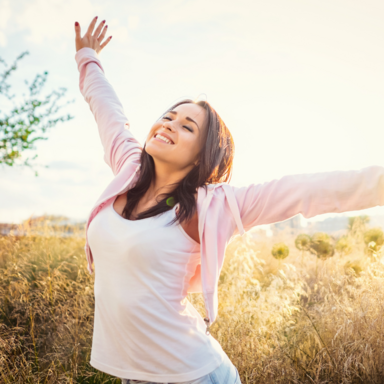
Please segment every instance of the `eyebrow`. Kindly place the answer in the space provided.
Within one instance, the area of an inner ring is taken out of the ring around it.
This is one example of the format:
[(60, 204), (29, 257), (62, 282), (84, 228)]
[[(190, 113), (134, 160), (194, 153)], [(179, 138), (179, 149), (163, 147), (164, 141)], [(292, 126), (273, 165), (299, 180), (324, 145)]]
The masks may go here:
[[(200, 130), (200, 129), (197, 123), (191, 118), (187, 116), (186, 119), (187, 120), (191, 121), (191, 122), (195, 123), (199, 130)], [(176, 111), (171, 110), (167, 112), (175, 114), (177, 115), (177, 111)]]

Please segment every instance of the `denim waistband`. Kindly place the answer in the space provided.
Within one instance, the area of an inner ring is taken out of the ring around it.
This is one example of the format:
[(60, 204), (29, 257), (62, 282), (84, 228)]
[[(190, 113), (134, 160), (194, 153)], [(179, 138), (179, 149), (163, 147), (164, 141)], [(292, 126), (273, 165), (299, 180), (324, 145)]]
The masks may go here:
[(223, 362), (216, 369), (209, 373), (199, 378), (190, 381), (178, 382), (169, 382), (163, 383), (148, 381), (137, 380), (127, 379), (121, 379), (123, 384), (241, 384), (240, 377), (237, 368), (233, 364), (227, 355), (225, 354)]

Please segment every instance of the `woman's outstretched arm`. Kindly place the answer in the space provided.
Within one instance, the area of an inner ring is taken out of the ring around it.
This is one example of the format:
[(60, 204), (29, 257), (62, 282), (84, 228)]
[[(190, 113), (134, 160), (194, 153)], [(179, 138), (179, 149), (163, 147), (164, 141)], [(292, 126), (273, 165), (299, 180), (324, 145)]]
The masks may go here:
[(359, 210), (384, 205), (384, 166), (370, 166), (357, 170), (324, 172), (314, 173), (289, 175), (261, 184), (254, 184), (244, 187), (232, 187), (239, 208), (241, 220), (245, 231), (257, 225), (276, 223), (290, 218), (300, 213), (307, 219), (325, 213), (338, 213)]
[(85, 35), (81, 38), (81, 31), (79, 23), (75, 22), (76, 42), (76, 52), (75, 57), (80, 75), (79, 87), (81, 92), (88, 104), (95, 118), (97, 124), (100, 137), (104, 150), (104, 160), (111, 168), (115, 176), (119, 172), (121, 168), (126, 161), (134, 161), (139, 163), (140, 156), (142, 149), (140, 144), (131, 133), (129, 122), (124, 112), (123, 107), (110, 83), (109, 83), (104, 74), (104, 70), (99, 59), (99, 55), (102, 50), (110, 40), (110, 36), (102, 43), (101, 43), (105, 36), (107, 28), (105, 22), (101, 22), (94, 32), (97, 18), (94, 18), (90, 24)]

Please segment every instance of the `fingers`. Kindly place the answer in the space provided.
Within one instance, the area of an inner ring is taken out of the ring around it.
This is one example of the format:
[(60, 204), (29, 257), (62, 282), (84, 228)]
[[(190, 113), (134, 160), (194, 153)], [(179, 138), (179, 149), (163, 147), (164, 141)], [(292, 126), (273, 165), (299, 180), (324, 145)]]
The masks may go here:
[(79, 23), (77, 22), (75, 22), (75, 28), (76, 40), (82, 39), (81, 38), (81, 28)]
[(108, 26), (106, 25), (103, 30), (99, 37), (96, 39), (100, 42), (104, 39)]
[(105, 24), (105, 20), (103, 20), (99, 25), (95, 31), (94, 34), (94, 35), (97, 39), (98, 37), (99, 36), (102, 29)]
[(88, 28), (87, 33), (88, 34), (92, 35), (94, 29), (98, 16), (96, 16), (91, 22)]
[(100, 49), (102, 49), (109, 43), (112, 38), (112, 36), (110, 36), (106, 39), (107, 40), (100, 45)]

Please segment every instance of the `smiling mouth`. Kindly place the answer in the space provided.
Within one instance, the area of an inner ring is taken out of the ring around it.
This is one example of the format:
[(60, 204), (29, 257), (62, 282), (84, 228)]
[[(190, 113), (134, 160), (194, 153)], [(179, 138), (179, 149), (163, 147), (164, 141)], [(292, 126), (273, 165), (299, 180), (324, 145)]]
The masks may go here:
[(154, 137), (156, 139), (159, 141), (161, 141), (167, 144), (173, 145), (175, 143), (164, 136), (160, 134), (155, 134)]

